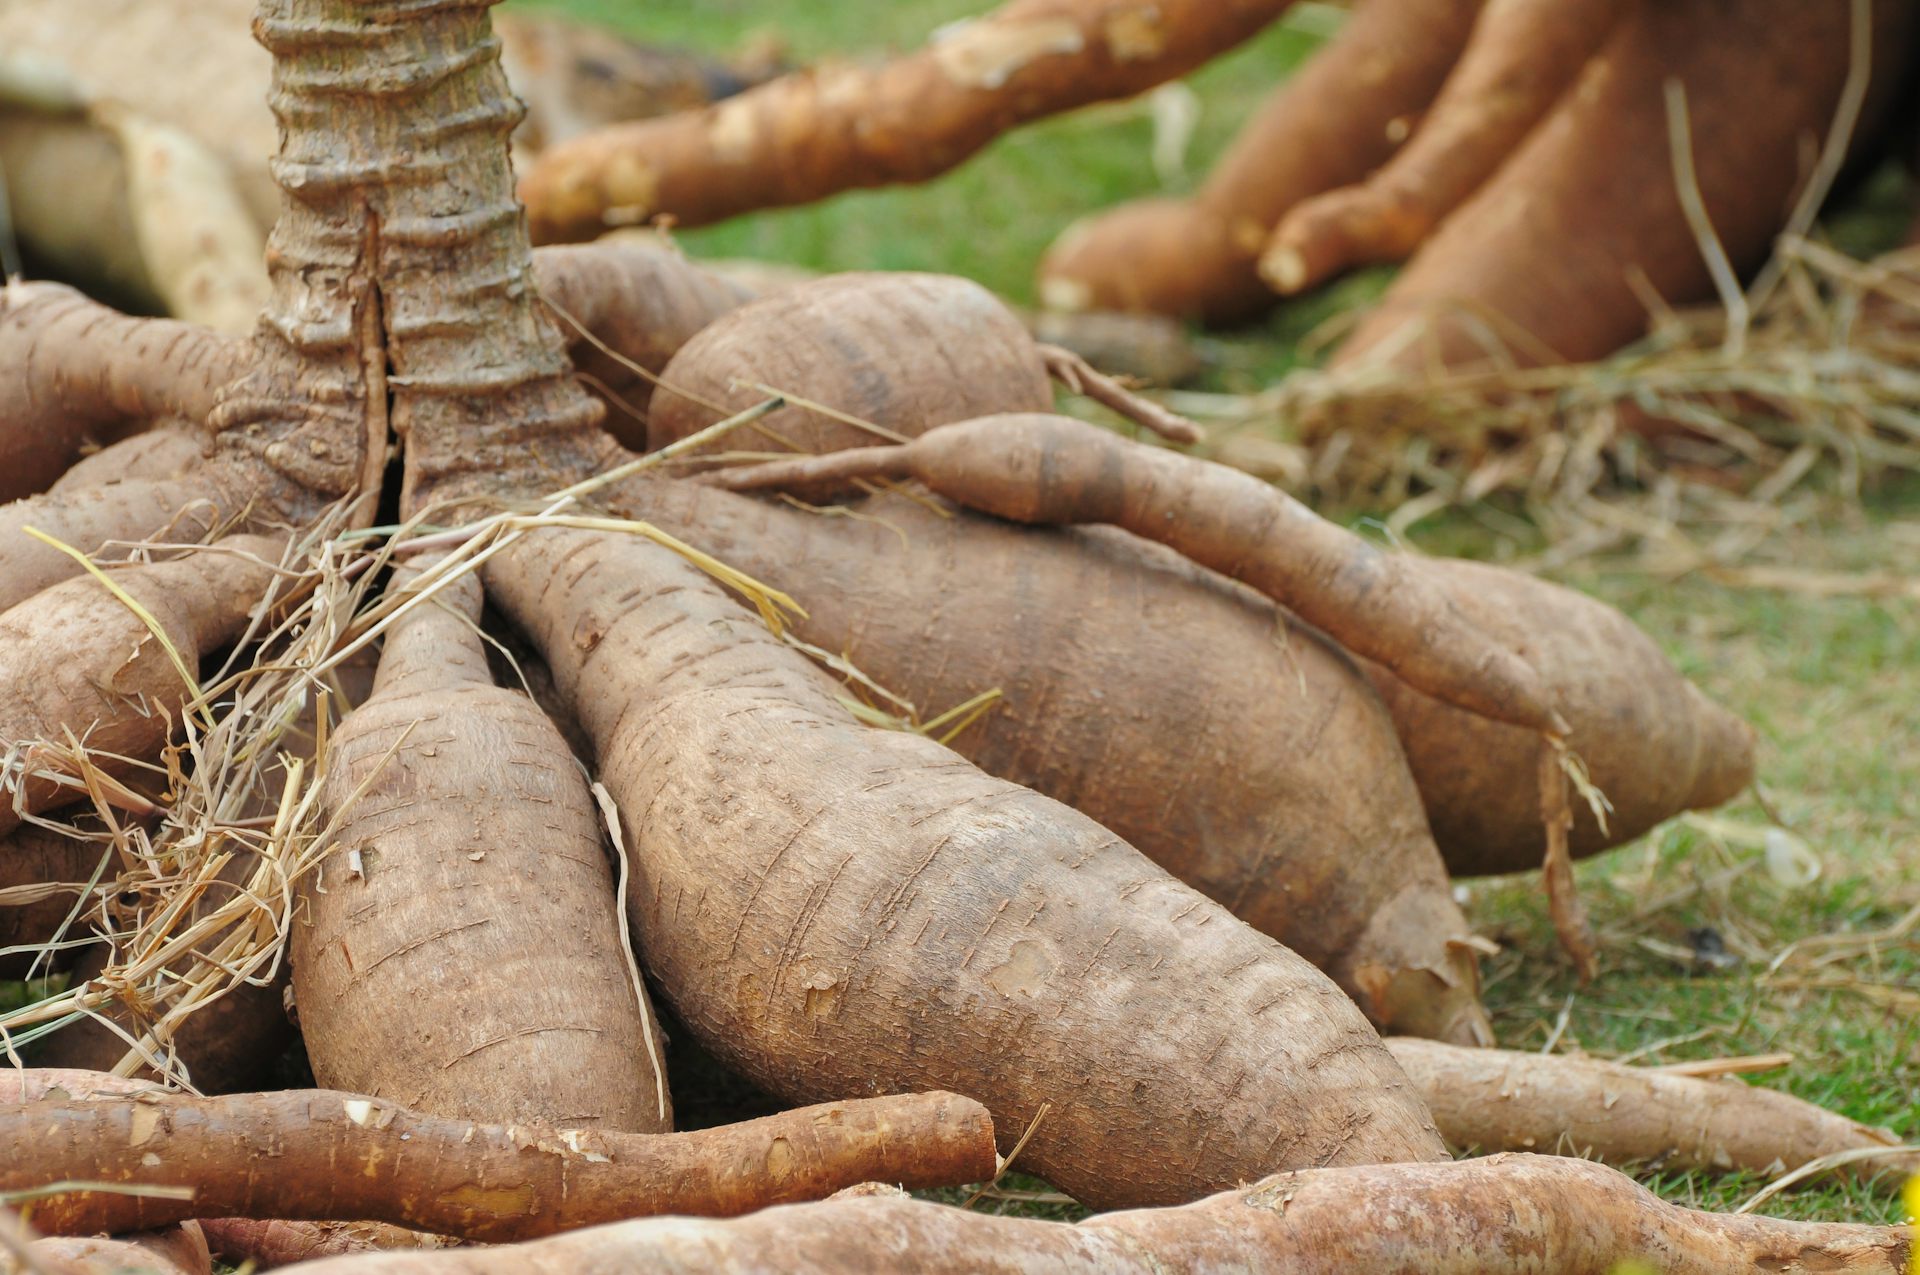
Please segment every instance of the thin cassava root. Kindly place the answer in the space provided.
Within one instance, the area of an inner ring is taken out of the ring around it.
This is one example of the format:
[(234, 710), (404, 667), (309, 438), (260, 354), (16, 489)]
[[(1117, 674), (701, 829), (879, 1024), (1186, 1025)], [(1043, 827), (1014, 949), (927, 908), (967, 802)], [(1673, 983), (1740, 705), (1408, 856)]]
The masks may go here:
[(1913, 1243), (1907, 1228), (1797, 1222), (1704, 1213), (1669, 1204), (1612, 1169), (1578, 1160), (1510, 1154), (1457, 1163), (1360, 1166), (1280, 1174), (1184, 1207), (1105, 1214), (1075, 1225), (987, 1215), (907, 1198), (888, 1188), (865, 1188), (825, 1202), (771, 1210), (728, 1222), (658, 1219), (612, 1225), (510, 1249), (440, 1254), (397, 1254), (315, 1265), (315, 1275), (549, 1275), (586, 1269), (643, 1269), (669, 1275), (744, 1275), (774, 1266), (793, 1275), (827, 1275), (912, 1261), (916, 1269), (934, 1272), (1010, 1270), (1121, 1275), (1227, 1270), (1256, 1275), (1313, 1275), (1368, 1271), (1469, 1275), (1605, 1275), (1643, 1265), (1670, 1275), (1718, 1275), (1741, 1270), (1832, 1271), (1903, 1275)]
[(1840, 1168), (1846, 1175), (1895, 1183), (1920, 1170), (1920, 1153), (1900, 1151), (1900, 1141), (1890, 1130), (1864, 1125), (1792, 1096), (1729, 1078), (1712, 1079), (1590, 1058), (1484, 1049), (1464, 1049), (1424, 1040), (1391, 1037), (1389, 1047), (1422, 1094), (1449, 1144), (1464, 1151), (1526, 1151), (1596, 1158), (1616, 1167), (1656, 1164), (1675, 1171), (1778, 1173), (1851, 1152), (1890, 1152)]
[[(982, 1106), (946, 1092), (863, 1099), (794, 1110), (737, 1125), (683, 1134), (629, 1134), (538, 1125), (486, 1125), (426, 1115), (383, 1100), (330, 1091), (292, 1091), (197, 1098), (149, 1091), (125, 1096), (82, 1092), (70, 1072), (63, 1088), (41, 1100), (0, 1108), (0, 1192), (70, 1182), (192, 1187), (190, 1200), (120, 1191), (73, 1189), (36, 1200), (34, 1222), (45, 1232), (79, 1234), (147, 1229), (198, 1216), (375, 1221), (483, 1241), (521, 1239), (655, 1212), (723, 1216), (826, 1194), (874, 1178), (930, 1188), (988, 1179), (996, 1172), (993, 1128)], [(269, 1171), (256, 1158), (264, 1144), (277, 1148)]]
[(591, 238), (612, 225), (631, 224), (664, 214), (685, 226), (702, 224), (759, 208), (809, 202), (852, 188), (923, 180), (950, 169), (1013, 126), (1078, 106), (1136, 94), (1185, 72), (1251, 36), (1289, 6), (1292, 0), (1169, 0), (1147, 7), (1110, 0), (1011, 0), (982, 18), (945, 30), (921, 50), (878, 67), (828, 66), (783, 77), (714, 107), (590, 133), (548, 151), (520, 187), (535, 241)]

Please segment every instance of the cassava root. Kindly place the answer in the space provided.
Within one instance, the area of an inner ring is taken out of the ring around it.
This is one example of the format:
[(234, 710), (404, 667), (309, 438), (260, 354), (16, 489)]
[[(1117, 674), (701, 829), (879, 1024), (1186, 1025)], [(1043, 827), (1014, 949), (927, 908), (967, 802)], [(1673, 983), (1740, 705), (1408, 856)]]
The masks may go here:
[(792, 1275), (825, 1275), (904, 1264), (926, 1272), (1031, 1272), (1161, 1275), (1168, 1271), (1287, 1275), (1355, 1272), (1421, 1272), (1425, 1275), (1607, 1275), (1639, 1263), (1668, 1275), (1715, 1275), (1748, 1270), (1903, 1275), (1913, 1243), (1906, 1227), (1811, 1223), (1705, 1213), (1667, 1203), (1612, 1169), (1578, 1160), (1510, 1154), (1457, 1163), (1360, 1166), (1279, 1174), (1180, 1208), (1109, 1213), (1075, 1225), (988, 1215), (906, 1198), (891, 1189), (863, 1189), (829, 1201), (766, 1211), (728, 1222), (658, 1219), (618, 1224), (509, 1249), (441, 1254), (395, 1254), (316, 1265), (314, 1275), (556, 1275), (587, 1269), (642, 1269), (667, 1275), (743, 1275), (775, 1267)]
[[(681, 1134), (629, 1134), (538, 1125), (484, 1125), (427, 1115), (378, 1099), (318, 1089), (195, 1098), (149, 1092), (79, 1096), (80, 1080), (55, 1095), (0, 1110), (0, 1192), (64, 1181), (192, 1186), (190, 1201), (84, 1189), (44, 1196), (35, 1203), (34, 1222), (44, 1232), (74, 1234), (153, 1228), (202, 1214), (272, 1219), (371, 1220), (481, 1241), (527, 1238), (648, 1213), (727, 1215), (823, 1195), (875, 1178), (931, 1187), (988, 1179), (996, 1169), (992, 1124), (979, 1103), (947, 1093), (913, 1094), (815, 1106), (726, 1127)], [(263, 1145), (277, 1149), (269, 1169), (258, 1160)]]

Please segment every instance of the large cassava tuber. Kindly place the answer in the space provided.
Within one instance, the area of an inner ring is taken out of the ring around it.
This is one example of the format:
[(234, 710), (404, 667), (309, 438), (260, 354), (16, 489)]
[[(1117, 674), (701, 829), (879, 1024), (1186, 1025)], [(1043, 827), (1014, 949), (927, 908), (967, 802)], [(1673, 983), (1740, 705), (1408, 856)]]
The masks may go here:
[[(1577, 591), (1513, 571), (1462, 560), (1425, 559), (1423, 568), (1466, 620), (1521, 654), (1553, 689), (1556, 704), (1569, 723), (1568, 743), (1609, 805), (1604, 831), (1588, 803), (1576, 802), (1569, 846), (1575, 856), (1589, 855), (1631, 839), (1681, 811), (1721, 805), (1737, 796), (1753, 778), (1755, 736), (1752, 727), (1711, 701), (1678, 671), (1646, 633), (1620, 612)], [(1441, 703), (1380, 667), (1363, 663), (1395, 721), (1437, 840), (1452, 872), (1471, 875), (1525, 870), (1538, 865), (1545, 846), (1538, 789), (1509, 781), (1538, 748), (1529, 733)]]
[(1057, 309), (1145, 311), (1221, 324), (1246, 320), (1271, 307), (1274, 298), (1256, 270), (1260, 251), (1276, 221), (1305, 198), (1360, 180), (1394, 153), (1445, 79), (1481, 7), (1480, 0), (1364, 0), (1336, 36), (1272, 94), (1247, 123), (1198, 191), (1190, 198), (1146, 197), (1097, 214), (1064, 230), (1039, 267), (1037, 287), (1044, 303)]
[[(1338, 367), (1387, 360), (1402, 370), (1600, 358), (1643, 333), (1649, 294), (1675, 305), (1712, 297), (1715, 292), (1699, 229), (1685, 213), (1674, 161), (1674, 116), (1683, 106), (1692, 178), (1714, 236), (1735, 270), (1751, 270), (1764, 257), (1811, 169), (1798, 158), (1817, 150), (1831, 125), (1851, 64), (1848, 7), (1787, 0), (1676, 0), (1641, 4), (1614, 31), (1556, 107), (1477, 193), (1448, 218), (1334, 357)], [(1871, 81), (1852, 140), (1857, 150), (1871, 139), (1894, 98), (1917, 12), (1906, 0), (1872, 0)], [(1684, 99), (1670, 97), (1669, 83), (1679, 84)]]
[(677, 441), (770, 397), (759, 385), (816, 403), (890, 431), (882, 436), (799, 406), (782, 407), (708, 449), (812, 452), (858, 446), (993, 412), (1046, 410), (1054, 401), (1047, 368), (1024, 326), (996, 297), (976, 283), (951, 276), (899, 273), (838, 275), (804, 283), (752, 302), (717, 320), (682, 345), (662, 371), (663, 389), (654, 395), (646, 428), (649, 449)]
[(1355, 1271), (1466, 1275), (1607, 1275), (1644, 1266), (1669, 1275), (1716, 1275), (1749, 1270), (1902, 1275), (1913, 1247), (1908, 1228), (1798, 1222), (1700, 1212), (1664, 1202), (1616, 1171), (1579, 1160), (1503, 1155), (1466, 1162), (1319, 1169), (1279, 1174), (1180, 1208), (1111, 1213), (1075, 1225), (989, 1215), (911, 1199), (889, 1188), (865, 1188), (825, 1202), (772, 1210), (724, 1223), (665, 1218), (618, 1224), (510, 1249), (440, 1254), (399, 1254), (316, 1265), (314, 1275), (567, 1275), (574, 1271), (642, 1269), (662, 1275), (744, 1275), (776, 1268), (791, 1275), (826, 1275), (907, 1265), (924, 1272), (1048, 1272), (1052, 1275), (1160, 1275), (1168, 1271), (1235, 1272), (1246, 1275), (1344, 1275)]
[(1591, 809), (1577, 810), (1570, 847), (1588, 854), (1632, 837), (1679, 811), (1730, 800), (1752, 776), (1752, 731), (1703, 696), (1626, 616), (1569, 590), (1481, 564), (1382, 552), (1311, 514), (1272, 487), (1228, 468), (1140, 446), (1064, 417), (1003, 417), (946, 426), (905, 444), (765, 464), (717, 475), (710, 480), (735, 487), (843, 482), (856, 477), (911, 477), (970, 507), (1024, 522), (1110, 522), (1162, 542), (1289, 605), (1372, 661), (1373, 679), (1392, 711), (1448, 866), (1456, 871), (1515, 871), (1539, 865), (1548, 847), (1540, 787), (1514, 780), (1537, 769), (1543, 729), (1562, 737), (1615, 808), (1604, 833)]
[(990, 711), (947, 742), (986, 771), (1051, 796), (1098, 820), (1172, 873), (1332, 974), (1376, 1022), (1396, 1030), (1470, 1043), (1491, 1039), (1478, 999), (1475, 944), (1439, 861), (1389, 719), (1343, 652), (1259, 598), (1162, 548), (1110, 529), (1024, 529), (908, 496), (881, 493), (851, 506), (860, 516), (836, 519), (699, 485), (649, 481), (625, 483), (612, 497), (626, 510), (793, 594), (807, 609), (794, 623), (801, 637), (848, 660), (929, 718), (993, 688), (1003, 692)]
[(49, 1194), (35, 1202), (34, 1221), (43, 1231), (75, 1234), (148, 1228), (196, 1216), (375, 1220), (483, 1241), (525, 1238), (654, 1212), (723, 1216), (823, 1195), (874, 1177), (930, 1188), (992, 1177), (995, 1167), (993, 1127), (979, 1103), (948, 1093), (907, 1094), (804, 1108), (730, 1126), (679, 1134), (631, 1134), (528, 1122), (496, 1126), (433, 1116), (377, 1099), (324, 1089), (204, 1098), (148, 1091), (120, 1097), (66, 1090), (0, 1110), (0, 1191), (57, 1184), (193, 1185), (192, 1199), (82, 1187)]
[(440, 1115), (477, 1119), (500, 1115), (557, 1125), (652, 1132), (670, 1128), (671, 1118), (656, 1031), (643, 986), (623, 952), (615, 884), (587, 780), (558, 731), (529, 697), (492, 684), (478, 627), (481, 599), (478, 577), (465, 575), (429, 594), (412, 594), (387, 633), (372, 697), (346, 717), (331, 740), (324, 800), (334, 843), (304, 891), (292, 938), (294, 988), (314, 1074), (321, 1083), (379, 1096)]
[(1063, 349), (1034, 342), (1015, 313), (982, 286), (958, 277), (915, 273), (852, 273), (800, 283), (737, 309), (693, 336), (668, 362), (649, 412), (647, 443), (656, 450), (782, 393), (791, 400), (729, 438), (714, 441), (701, 451), (749, 450), (810, 453), (911, 436), (937, 425), (1000, 412), (1044, 410), (1052, 405), (1052, 378), (1162, 435), (1185, 443), (1198, 439), (1198, 427), (1118, 385)]
[(486, 564), (488, 594), (540, 649), (594, 744), (602, 777), (627, 814), (636, 869), (628, 899), (650, 973), (701, 1044), (765, 1088), (794, 1101), (935, 1084), (980, 1095), (1007, 1145), (1050, 1104), (1021, 1162), (1094, 1207), (1183, 1200), (1281, 1166), (1433, 1157), (1440, 1141), (1363, 1017), (1334, 985), (1299, 958), (1167, 875), (1097, 823), (1033, 792), (989, 777), (929, 738), (862, 727), (837, 700), (835, 683), (669, 552), (602, 534), (548, 530), (530, 535)]

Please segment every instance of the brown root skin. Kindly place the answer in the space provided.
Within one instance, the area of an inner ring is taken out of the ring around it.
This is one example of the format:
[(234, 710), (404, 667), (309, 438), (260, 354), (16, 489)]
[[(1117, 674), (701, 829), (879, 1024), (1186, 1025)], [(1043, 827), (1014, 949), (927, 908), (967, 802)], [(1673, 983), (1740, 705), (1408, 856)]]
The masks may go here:
[[(234, 1265), (252, 1261), (259, 1270), (344, 1254), (405, 1247), (440, 1247), (450, 1243), (446, 1238), (376, 1222), (319, 1222), (230, 1218), (202, 1219), (181, 1226), (199, 1225), (213, 1256)], [(98, 1098), (113, 1099), (134, 1093), (161, 1094), (162, 1090), (151, 1081), (117, 1077), (95, 1070), (36, 1067), (24, 1069), (0, 1068), (0, 1108), (45, 1100), (82, 1101)]]
[(1147, 8), (1119, 0), (1011, 0), (982, 18), (943, 31), (924, 48), (875, 68), (840, 65), (789, 75), (707, 109), (599, 130), (548, 151), (520, 184), (535, 241), (590, 239), (614, 224), (633, 224), (665, 214), (681, 225), (700, 225), (761, 208), (811, 202), (847, 189), (926, 180), (959, 164), (1000, 134), (1027, 122), (1098, 101), (1129, 97), (1185, 73), (1254, 34), (1287, 7), (1290, 0), (1166, 0)]
[[(71, 884), (75, 889), (50, 892), (40, 900), (10, 905), (0, 903), (0, 948), (36, 949), (50, 942), (79, 900), (78, 890), (87, 882), (110, 848), (105, 843), (84, 840), (26, 823), (0, 841), (0, 890), (59, 883)], [(32, 970), (40, 977), (65, 970), (76, 959), (73, 950), (57, 951), (36, 962), (37, 952), (32, 950), (0, 956), (0, 980), (21, 980)], [(83, 924), (66, 935), (68, 940), (84, 938), (87, 932)]]
[[(1612, 806), (1604, 831), (1586, 802), (1575, 795), (1569, 850), (1577, 858), (1629, 841), (1678, 812), (1723, 804), (1744, 789), (1753, 777), (1755, 736), (1750, 726), (1711, 701), (1680, 674), (1651, 639), (1620, 612), (1576, 591), (1512, 571), (1463, 560), (1426, 559), (1422, 569), (1466, 621), (1519, 653), (1539, 672), (1571, 726), (1567, 744)], [(1467, 876), (1538, 869), (1547, 850), (1536, 773), (1542, 748), (1538, 736), (1440, 703), (1380, 666), (1361, 661), (1393, 716), (1441, 851), (1452, 874)]]
[(1323, 974), (1163, 872), (1092, 820), (1028, 790), (990, 778), (927, 737), (864, 727), (839, 703), (840, 686), (675, 555), (633, 538), (553, 529), (532, 533), (486, 564), (488, 596), (538, 645), (595, 744), (602, 778), (624, 811), (636, 871), (627, 899), (650, 972), (700, 1043), (764, 1088), (793, 1100), (930, 1085), (969, 1090), (988, 1104), (1007, 1146), (1051, 1103), (1021, 1162), (1094, 1207), (1184, 1200), (1279, 1165), (1433, 1157), (1440, 1141), (1363, 1016)]
[[(63, 743), (68, 731), (96, 753), (135, 758), (156, 756), (192, 694), (173, 659), (145, 622), (94, 578), (86, 577), (54, 586), (0, 616), (0, 739), (10, 744)], [(152, 614), (191, 673), (201, 657), (238, 636), (266, 592), (282, 552), (278, 543), (258, 537), (235, 537), (175, 559), (113, 571), (114, 582)], [(87, 792), (47, 778), (21, 776), (0, 808), (0, 834), (18, 825), (20, 808), (35, 813), (79, 800)], [(103, 756), (101, 768), (126, 777), (128, 768)], [(74, 633), (90, 634), (86, 646), (72, 646)]]
[(1219, 325), (1245, 321), (1272, 307), (1275, 298), (1257, 274), (1256, 261), (1276, 221), (1300, 200), (1359, 180), (1390, 156), (1446, 78), (1480, 8), (1478, 0), (1370, 0), (1358, 7), (1335, 37), (1271, 95), (1244, 127), (1198, 193), (1192, 199), (1145, 199), (1122, 205), (1072, 226), (1059, 237), (1040, 266), (1037, 288), (1044, 303), (1053, 309), (1147, 311)]
[(204, 459), (205, 440), (187, 429), (167, 426), (132, 436), (89, 454), (72, 464), (48, 490), (53, 495), (66, 495), (118, 484), (131, 480), (176, 478), (199, 466)]
[(1156, 541), (1291, 608), (1354, 652), (1385, 662), (1401, 677), (1468, 711), (1548, 735), (1566, 732), (1548, 687), (1515, 649), (1492, 642), (1426, 579), (1426, 562), (1412, 555), (1384, 552), (1322, 518), (1271, 485), (1231, 467), (1136, 444), (1084, 422), (1053, 415), (1003, 415), (946, 426), (899, 447), (872, 448), (728, 471), (708, 480), (733, 489), (795, 485), (810, 488), (855, 477), (912, 477), (965, 507), (1024, 523), (1062, 524), (1107, 523)]
[(472, 1119), (501, 1115), (560, 1126), (658, 1132), (672, 1127), (654, 1018), (623, 952), (615, 885), (588, 782), (558, 732), (528, 697), (492, 684), (479, 631), (480, 579), (470, 573), (400, 615), (386, 637), (372, 698), (345, 718), (332, 737), (322, 801), (337, 838), (305, 888), (292, 935), (294, 989), (315, 1077), (323, 1084), (375, 1094), (440, 1115)]
[[(0, 1190), (36, 1188), (62, 1180), (195, 1186), (191, 1201), (77, 1190), (36, 1200), (33, 1221), (45, 1233), (81, 1234), (155, 1227), (196, 1215), (323, 1220), (372, 1220), (489, 1242), (525, 1238), (653, 1213), (725, 1216), (826, 1194), (874, 1178), (921, 1187), (948, 1186), (990, 1178), (996, 1166), (992, 1125), (980, 1104), (948, 1093), (910, 1094), (817, 1106), (696, 1133), (645, 1135), (529, 1124), (484, 1125), (426, 1115), (384, 1100), (321, 1089), (202, 1098), (155, 1094), (67, 1101), (52, 1098), (0, 1110)], [(261, 1146), (276, 1148), (263, 1164)]]
[(1260, 258), (1259, 271), (1266, 283), (1284, 296), (1304, 291), (1353, 266), (1404, 260), (1429, 236), (1436, 225), (1488, 178), (1578, 76), (1582, 67), (1636, 0), (1490, 0), (1480, 12), (1462, 56), (1407, 145), (1364, 181), (1316, 195), (1297, 204), (1281, 218)]
[[(1672, 1171), (1779, 1173), (1840, 1152), (1897, 1146), (1901, 1140), (1889, 1130), (1862, 1125), (1798, 1098), (1731, 1079), (1707, 1079), (1588, 1058), (1454, 1047), (1427, 1040), (1393, 1038), (1386, 1042), (1426, 1100), (1449, 1144), (1461, 1150), (1538, 1152), (1596, 1158), (1616, 1166), (1656, 1163)], [(1897, 1184), (1920, 1169), (1920, 1156), (1909, 1154), (1855, 1163), (1839, 1170), (1850, 1177)]]
[(710, 445), (703, 451), (833, 451), (911, 434), (985, 412), (1045, 410), (1054, 402), (1048, 366), (1022, 324), (994, 295), (974, 282), (951, 276), (910, 273), (856, 273), (820, 278), (753, 302), (715, 322), (688, 342), (667, 366), (649, 412), (648, 441), (651, 450), (679, 440), (770, 397), (757, 383), (888, 430), (879, 435), (799, 406), (789, 405)]
[(992, 688), (1003, 692), (986, 714), (945, 742), (986, 771), (1072, 805), (1265, 934), (1329, 972), (1382, 1028), (1470, 1043), (1487, 1039), (1470, 927), (1454, 901), (1390, 719), (1344, 652), (1259, 597), (1163, 548), (1111, 528), (1021, 528), (909, 493), (884, 493), (849, 504), (850, 517), (829, 517), (692, 483), (633, 479), (606, 493), (621, 513), (644, 519), (798, 598), (807, 612), (794, 623), (802, 639), (846, 657), (929, 719)]
[(48, 488), (88, 445), (108, 442), (164, 416), (205, 421), (218, 389), (236, 375), (247, 346), (242, 342), (205, 329), (170, 321), (128, 318), (58, 284), (0, 284), (0, 364), (10, 371), (0, 383), (0, 500), (12, 500)]
[(218, 466), (204, 466), (170, 479), (130, 479), (100, 487), (49, 492), (0, 507), (0, 608), (12, 610), (43, 591), (79, 576), (83, 570), (69, 554), (25, 533), (31, 526), (66, 545), (90, 555), (103, 553), (111, 542), (134, 544), (153, 539), (182, 544), (200, 541), (246, 511), (249, 503), (235, 497)]
[[(165, 1043), (195, 1089), (204, 1093), (225, 1093), (250, 1089), (269, 1082), (275, 1068), (296, 1034), (283, 1009), (287, 979), (283, 968), (281, 975), (264, 986), (242, 983), (191, 1013)], [(104, 1072), (114, 1069), (130, 1051), (125, 1037), (90, 1019), (70, 1023), (26, 1049), (26, 1056), (32, 1068)], [(70, 986), (76, 987), (98, 976), (110, 957), (103, 943), (84, 952), (73, 968)], [(137, 1040), (150, 1024), (136, 1021), (124, 1006), (116, 1004), (98, 1009)], [(251, 872), (251, 857), (242, 855), (233, 862)], [(158, 1078), (144, 1065), (137, 1074)]]
[(1179, 1208), (1110, 1213), (1073, 1225), (963, 1211), (871, 1186), (819, 1204), (771, 1210), (725, 1223), (663, 1218), (608, 1226), (510, 1249), (433, 1254), (392, 1254), (314, 1266), (314, 1275), (568, 1275), (579, 1270), (644, 1270), (665, 1275), (744, 1275), (776, 1268), (791, 1275), (827, 1275), (892, 1266), (909, 1253), (917, 1271), (1129, 1275), (1231, 1271), (1246, 1275), (1343, 1275), (1354, 1271), (1463, 1275), (1604, 1275), (1640, 1263), (1669, 1275), (1714, 1275), (1751, 1270), (1902, 1275), (1912, 1244), (1907, 1228), (1798, 1222), (1697, 1212), (1667, 1203), (1612, 1169), (1578, 1160), (1505, 1155), (1455, 1163), (1365, 1166), (1282, 1174)]
[(643, 242), (612, 238), (596, 244), (542, 248), (534, 253), (533, 262), (543, 302), (554, 312), (568, 341), (575, 372), (608, 398), (607, 428), (625, 445), (637, 449), (646, 447), (646, 423), (632, 411), (645, 412), (653, 393), (653, 383), (629, 364), (657, 377), (683, 345), (710, 324), (754, 297), (747, 288), (702, 268), (662, 240)]
[[(1698, 236), (1683, 212), (1672, 164), (1665, 84), (1672, 77), (1684, 84), (1696, 181), (1715, 234), (1737, 272), (1755, 267), (1784, 221), (1808, 166), (1794, 157), (1812, 153), (1828, 130), (1848, 70), (1850, 26), (1845, 14), (1791, 0), (1742, 0), (1733, 21), (1726, 3), (1644, 3), (1620, 25), (1554, 110), (1479, 191), (1450, 216), (1335, 355), (1335, 367), (1385, 362), (1413, 376), (1434, 365), (1456, 368), (1600, 359), (1646, 331), (1648, 292), (1673, 305), (1709, 299), (1715, 294)], [(1917, 10), (1903, 0), (1876, 0), (1872, 7), (1874, 71), (1855, 146), (1873, 137), (1898, 84)]]
[(36, 1241), (28, 1249), (37, 1265), (35, 1275), (211, 1275), (212, 1261), (206, 1236), (197, 1222), (189, 1220), (165, 1229), (120, 1237), (54, 1237)]

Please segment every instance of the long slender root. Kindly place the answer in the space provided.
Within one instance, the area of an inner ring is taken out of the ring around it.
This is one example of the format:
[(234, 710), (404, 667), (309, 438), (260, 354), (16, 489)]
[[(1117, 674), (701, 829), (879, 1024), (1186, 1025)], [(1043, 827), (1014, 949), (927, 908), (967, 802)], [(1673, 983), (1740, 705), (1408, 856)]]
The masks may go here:
[[(376, 1221), (485, 1241), (526, 1238), (655, 1212), (721, 1216), (826, 1194), (869, 1178), (929, 1187), (989, 1179), (996, 1167), (992, 1125), (980, 1104), (946, 1093), (926, 1093), (822, 1105), (696, 1133), (647, 1135), (523, 1125), (482, 1125), (425, 1115), (376, 1098), (313, 1089), (201, 1099), (145, 1092), (126, 1097), (50, 1098), (0, 1109), (0, 1192), (64, 1181), (193, 1187), (190, 1201), (85, 1189), (44, 1196), (35, 1203), (34, 1222), (44, 1232), (70, 1234), (146, 1229), (201, 1215), (288, 1219)], [(277, 1150), (268, 1167), (259, 1160), (260, 1147)]]
[(1503, 1154), (1466, 1162), (1311, 1170), (1281, 1175), (1183, 1207), (1108, 1214), (1074, 1225), (986, 1215), (906, 1198), (888, 1189), (863, 1189), (826, 1202), (772, 1210), (729, 1222), (660, 1219), (617, 1224), (519, 1247), (471, 1253), (395, 1254), (316, 1265), (314, 1275), (555, 1275), (585, 1269), (636, 1269), (668, 1275), (743, 1275), (775, 1267), (789, 1275), (813, 1275), (889, 1267), (908, 1258), (922, 1272), (1039, 1271), (1109, 1275), (1161, 1275), (1169, 1271), (1234, 1271), (1249, 1275), (1345, 1275), (1349, 1272), (1421, 1272), (1425, 1275), (1604, 1275), (1641, 1265), (1669, 1275), (1722, 1275), (1735, 1271), (1904, 1273), (1912, 1244), (1907, 1228), (1811, 1223), (1704, 1213), (1669, 1204), (1610, 1168), (1574, 1159)]
[[(1466, 1048), (1402, 1037), (1387, 1043), (1427, 1102), (1450, 1145), (1463, 1149), (1528, 1151), (1596, 1157), (1615, 1166), (1655, 1163), (1674, 1170), (1773, 1172), (1791, 1170), (1838, 1152), (1892, 1148), (1900, 1143), (1892, 1132), (1858, 1123), (1790, 1095), (1728, 1079), (1707, 1079), (1589, 1058)], [(1846, 1170), (1861, 1179), (1886, 1173), (1889, 1183), (1920, 1171), (1920, 1156), (1912, 1153), (1859, 1162)]]
[(925, 180), (951, 168), (1015, 125), (1091, 103), (1135, 94), (1180, 75), (1247, 38), (1289, 6), (1291, 0), (1165, 0), (1147, 8), (1098, 0), (1012, 0), (985, 17), (943, 32), (922, 49), (875, 69), (840, 65), (783, 77), (705, 110), (607, 128), (551, 149), (521, 184), (535, 240), (591, 238), (611, 224), (629, 224), (667, 213), (682, 225), (702, 224), (759, 208), (810, 202), (850, 188)]

